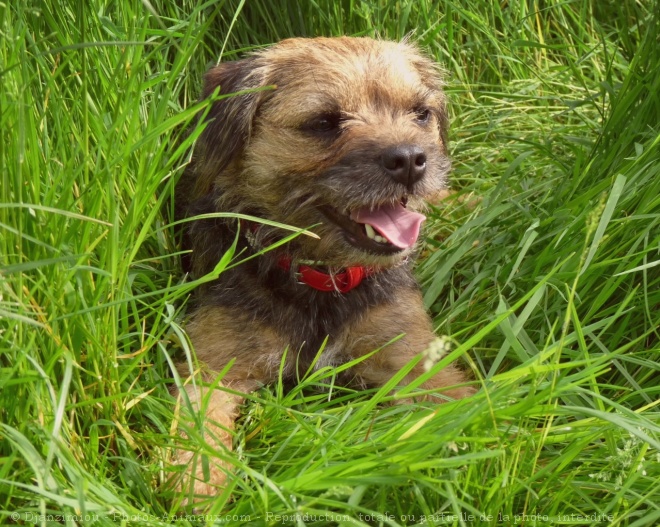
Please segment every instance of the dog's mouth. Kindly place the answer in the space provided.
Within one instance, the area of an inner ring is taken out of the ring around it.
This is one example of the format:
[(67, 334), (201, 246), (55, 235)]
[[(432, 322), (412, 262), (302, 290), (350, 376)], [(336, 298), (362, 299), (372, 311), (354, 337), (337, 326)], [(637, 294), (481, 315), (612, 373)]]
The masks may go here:
[(321, 210), (328, 219), (342, 230), (347, 241), (357, 247), (371, 253), (386, 255), (392, 255), (411, 248), (418, 239), (421, 223), (427, 218), (422, 214), (410, 211), (406, 207), (406, 199), (398, 203), (381, 205), (373, 208), (365, 207), (354, 209), (344, 214), (330, 206), (322, 206)]

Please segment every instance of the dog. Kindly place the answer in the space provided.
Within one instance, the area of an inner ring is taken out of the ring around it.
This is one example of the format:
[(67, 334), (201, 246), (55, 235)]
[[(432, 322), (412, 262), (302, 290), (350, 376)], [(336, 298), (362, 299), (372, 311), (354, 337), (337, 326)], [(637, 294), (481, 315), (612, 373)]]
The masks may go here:
[[(381, 386), (434, 340), (433, 328), (411, 269), (426, 200), (446, 191), (450, 162), (447, 149), (448, 118), (442, 76), (438, 67), (412, 44), (364, 38), (291, 38), (235, 62), (220, 63), (205, 74), (202, 99), (213, 97), (189, 165), (176, 188), (176, 210), (180, 219), (219, 211), (246, 215), (242, 218), (201, 219), (185, 223), (184, 244), (191, 252), (187, 264), (194, 277), (201, 277), (212, 271), (228, 250), (250, 257), (286, 237), (285, 230), (244, 217), (256, 217), (308, 230), (317, 237), (302, 235), (224, 272), (196, 291), (195, 306), (187, 331), (200, 362), (204, 364), (203, 383), (184, 387), (191, 404), (205, 416), (205, 439), (210, 446), (231, 448), (231, 433), (243, 395), (277, 379), (281, 368), (283, 376), (291, 381), (309, 368), (336, 367), (363, 356), (367, 358), (338, 375), (338, 381), (362, 388)], [(206, 472), (194, 453), (179, 451), (175, 463), (186, 465), (181, 488), (197, 497), (216, 495), (223, 487), (228, 468), (222, 460), (209, 459)], [(452, 399), (473, 394), (465, 374), (452, 363), (424, 384), (423, 389), (437, 389)], [(404, 380), (405, 384), (425, 371), (420, 361)], [(215, 377), (232, 362), (218, 386)]]

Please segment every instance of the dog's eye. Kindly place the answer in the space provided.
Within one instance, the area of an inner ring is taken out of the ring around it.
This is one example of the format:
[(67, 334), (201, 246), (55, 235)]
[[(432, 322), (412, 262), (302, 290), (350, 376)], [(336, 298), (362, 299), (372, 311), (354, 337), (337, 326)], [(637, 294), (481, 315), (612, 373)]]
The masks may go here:
[(416, 121), (423, 124), (428, 122), (431, 116), (431, 111), (427, 108), (419, 107), (421, 108), (416, 108), (414, 111)]
[(314, 132), (325, 133), (338, 131), (341, 121), (341, 114), (329, 113), (327, 114), (323, 114), (312, 119), (305, 124), (304, 128)]

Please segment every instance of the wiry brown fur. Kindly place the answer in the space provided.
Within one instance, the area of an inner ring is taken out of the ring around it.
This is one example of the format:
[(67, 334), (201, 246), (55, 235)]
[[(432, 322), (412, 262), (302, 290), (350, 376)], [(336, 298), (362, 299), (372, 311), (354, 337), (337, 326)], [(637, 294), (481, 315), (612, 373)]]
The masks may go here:
[[(317, 291), (296, 281), (295, 266), (288, 272), (277, 266), (282, 250), (270, 252), (221, 274), (219, 279), (197, 292), (197, 307), (188, 329), (198, 357), (212, 373), (221, 370), (232, 360), (236, 361), (222, 381), (234, 391), (245, 393), (277, 378), (284, 350), (289, 349), (283, 375), (294, 380), (298, 372), (307, 370), (325, 338), (328, 344), (315, 367), (335, 366), (370, 353), (401, 334), (406, 335), (360, 363), (342, 380), (361, 386), (382, 386), (435, 337), (410, 268), (411, 247), (392, 254), (375, 254), (348, 242), (345, 233), (322, 212), (326, 206), (344, 215), (357, 208), (406, 201), (408, 209), (421, 209), (424, 200), (443, 191), (450, 166), (446, 146), (447, 118), (440, 74), (436, 66), (409, 44), (358, 38), (289, 39), (240, 61), (221, 64), (206, 73), (203, 95), (240, 93), (214, 101), (191, 163), (177, 189), (178, 213), (181, 217), (217, 211), (244, 213), (300, 227), (310, 227), (321, 239), (300, 236), (283, 249), (294, 262), (313, 259), (331, 270), (353, 265), (371, 266), (379, 270), (353, 290), (344, 294)], [(238, 236), (238, 248), (248, 254), (256, 249), (246, 236), (247, 227), (233, 220), (214, 219), (191, 222), (184, 235), (191, 250), (190, 268), (197, 277), (210, 271)], [(384, 173), (382, 158), (383, 149), (404, 144), (422, 148), (427, 159), (423, 178), (406, 186)], [(241, 398), (216, 390), (206, 409), (209, 442), (231, 446), (230, 430)], [(211, 462), (211, 479), (205, 482), (200, 468), (188, 468), (183, 485), (204, 496), (215, 493), (224, 480), (224, 464)], [(451, 387), (443, 392), (458, 399), (472, 392), (464, 386), (465, 374), (450, 365), (425, 384), (425, 388)], [(261, 225), (250, 232), (259, 244), (267, 245), (283, 236), (281, 230)], [(319, 117), (341, 116), (338, 126), (329, 133), (318, 128)], [(201, 404), (205, 392), (186, 389), (194, 404)], [(191, 453), (178, 453), (178, 463), (191, 463)], [(422, 373), (420, 365), (409, 375), (410, 379)]]

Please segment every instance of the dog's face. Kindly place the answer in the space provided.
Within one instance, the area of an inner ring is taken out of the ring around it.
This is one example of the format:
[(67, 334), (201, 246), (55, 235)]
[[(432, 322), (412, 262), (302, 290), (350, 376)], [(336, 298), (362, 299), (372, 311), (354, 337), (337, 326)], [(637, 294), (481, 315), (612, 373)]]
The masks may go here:
[(320, 241), (302, 235), (295, 240), (296, 257), (340, 266), (360, 264), (386, 267), (396, 265), (410, 254), (424, 216), (418, 213), (424, 201), (444, 189), (450, 166), (446, 146), (446, 110), (439, 72), (431, 61), (419, 54), (412, 45), (361, 38), (289, 39), (244, 60), (222, 64), (206, 73), (204, 97), (219, 89), (222, 94), (245, 92), (216, 101), (207, 116), (209, 123), (199, 140), (196, 155), (196, 197), (212, 193), (219, 211), (243, 212), (299, 227), (309, 227), (320, 236)]

